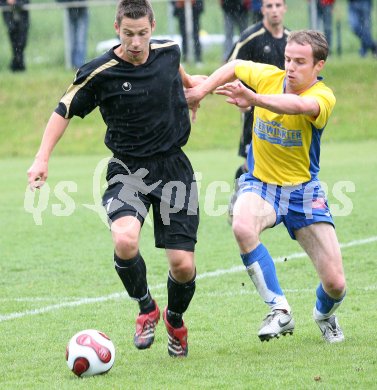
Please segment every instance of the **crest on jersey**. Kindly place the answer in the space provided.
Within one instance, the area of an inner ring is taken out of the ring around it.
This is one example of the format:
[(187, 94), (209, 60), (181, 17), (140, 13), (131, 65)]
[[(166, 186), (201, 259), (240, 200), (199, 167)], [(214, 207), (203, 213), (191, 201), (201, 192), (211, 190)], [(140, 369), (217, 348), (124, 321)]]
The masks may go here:
[(124, 82), (122, 85), (122, 89), (127, 92), (128, 90), (129, 92), (132, 88), (132, 86), (130, 82)]

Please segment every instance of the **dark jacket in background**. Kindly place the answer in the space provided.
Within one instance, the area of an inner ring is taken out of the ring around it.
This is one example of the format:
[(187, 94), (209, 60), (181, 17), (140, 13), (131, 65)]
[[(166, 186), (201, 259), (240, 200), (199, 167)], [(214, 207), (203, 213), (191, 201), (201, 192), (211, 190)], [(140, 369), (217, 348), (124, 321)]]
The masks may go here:
[[(9, 67), (12, 71), (25, 71), (24, 52), (26, 47), (29, 27), (29, 11), (22, 9), (22, 6), (29, 3), (29, 0), (16, 0), (16, 3), (12, 5), (10, 9), (2, 11), (4, 21), (7, 28), (12, 50), (12, 58)], [(0, 6), (8, 6), (6, 0), (0, 0)]]

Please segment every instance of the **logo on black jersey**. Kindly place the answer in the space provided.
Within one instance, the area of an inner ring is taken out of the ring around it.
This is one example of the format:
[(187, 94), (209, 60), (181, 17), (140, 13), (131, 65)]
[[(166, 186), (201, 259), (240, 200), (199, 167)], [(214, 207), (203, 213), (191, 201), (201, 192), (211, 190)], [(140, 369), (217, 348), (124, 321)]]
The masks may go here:
[(271, 53), (271, 47), (269, 45), (265, 45), (267, 46), (264, 46), (263, 50), (265, 54), (267, 54)]
[(122, 89), (127, 92), (128, 90), (129, 92), (132, 88), (132, 86), (130, 82), (124, 82), (122, 86)]

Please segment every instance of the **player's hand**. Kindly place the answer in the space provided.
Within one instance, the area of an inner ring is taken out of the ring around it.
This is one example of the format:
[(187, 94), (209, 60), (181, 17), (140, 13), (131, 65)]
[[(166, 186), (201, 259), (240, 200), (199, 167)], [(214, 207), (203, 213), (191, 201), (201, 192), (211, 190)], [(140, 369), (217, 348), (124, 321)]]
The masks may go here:
[(196, 105), (198, 106), (192, 108), (191, 111), (192, 109), (192, 113), (191, 120), (193, 124), (194, 122), (195, 124), (197, 115), (197, 111), (200, 107), (200, 104)]
[(200, 94), (197, 89), (198, 88), (186, 88), (184, 92), (189, 109), (192, 110), (192, 115), (191, 119), (193, 123), (196, 121), (196, 117), (197, 111), (200, 107), (200, 101), (201, 99)]
[(187, 86), (191, 88), (201, 84), (204, 81), (209, 77), (205, 75), (193, 75), (191, 76), (190, 77), (190, 84), (191, 85)]
[(198, 92), (197, 88), (188, 88), (184, 90), (185, 96), (189, 109), (194, 110), (196, 111), (199, 106), (199, 103), (201, 99), (200, 95)]
[(27, 173), (29, 186), (32, 191), (33, 191), (42, 187), (47, 179), (48, 175), (48, 163), (43, 161), (39, 161), (37, 158), (29, 169), (28, 169)]
[(245, 108), (243, 107), (239, 107), (240, 112), (243, 113), (249, 112), (251, 110), (251, 106), (249, 106)]
[(253, 99), (254, 92), (244, 86), (238, 79), (233, 82), (229, 83), (223, 85), (216, 88), (215, 93), (219, 95), (223, 95), (229, 97), (225, 100), (229, 103), (235, 105), (240, 108), (245, 110), (253, 104)]

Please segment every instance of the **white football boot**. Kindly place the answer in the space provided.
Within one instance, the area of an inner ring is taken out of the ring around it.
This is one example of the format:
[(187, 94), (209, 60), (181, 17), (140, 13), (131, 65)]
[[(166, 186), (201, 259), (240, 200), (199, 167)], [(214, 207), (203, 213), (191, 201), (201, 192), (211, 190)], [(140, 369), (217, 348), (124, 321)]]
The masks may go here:
[(295, 325), (294, 320), (291, 314), (284, 310), (278, 310), (273, 311), (266, 316), (262, 323), (258, 333), (258, 336), (262, 342), (264, 341), (268, 341), (273, 338), (279, 338), (280, 335), (293, 334), (294, 327)]
[(344, 335), (338, 323), (338, 321), (335, 315), (331, 315), (328, 319), (317, 320), (314, 315), (314, 319), (321, 331), (323, 336), (324, 340), (330, 343), (335, 343), (344, 341), (345, 339)]

